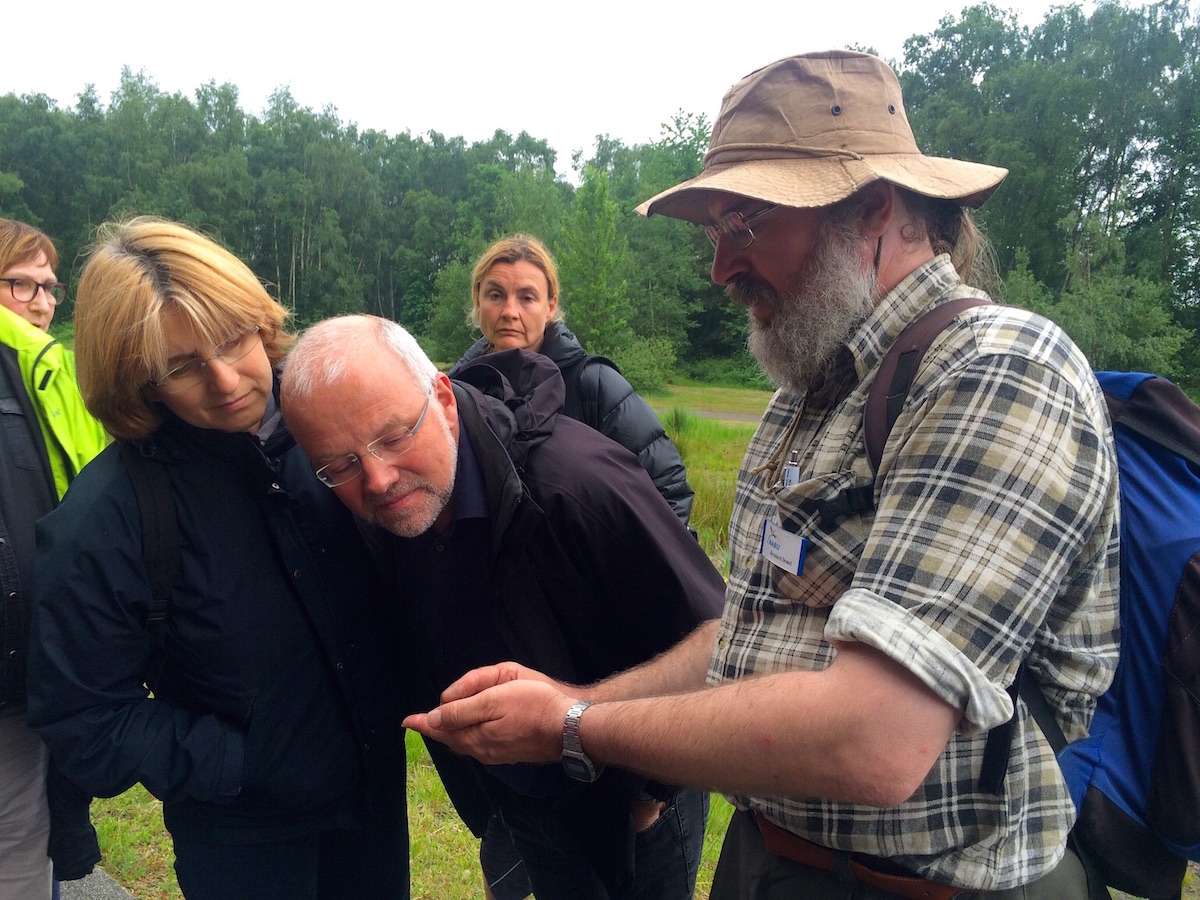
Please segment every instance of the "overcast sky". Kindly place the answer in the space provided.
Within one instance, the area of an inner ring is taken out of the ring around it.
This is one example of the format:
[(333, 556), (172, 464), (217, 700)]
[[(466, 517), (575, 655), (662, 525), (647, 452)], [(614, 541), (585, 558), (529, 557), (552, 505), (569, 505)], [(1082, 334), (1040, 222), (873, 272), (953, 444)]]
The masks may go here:
[[(374, 3), (352, 0), (274, 2), (219, 0), (179, 3), (131, 1), (120, 4), (75, 0), (52, 4), (13, 0), (5, 11), (7, 49), (0, 70), (0, 93), (44, 93), (67, 108), (90, 82), (106, 105), (124, 66), (145, 73), (162, 91), (194, 97), (195, 88), (211, 80), (236, 84), (244, 112), (260, 116), (272, 91), (286, 85), (300, 105), (318, 110), (332, 104), (342, 122), (395, 134), (406, 130), (417, 136), (432, 130), (473, 141), (489, 138), (497, 128), (545, 139), (558, 151), (557, 171), (569, 172), (572, 150), (590, 151), (597, 133), (631, 144), (657, 139), (663, 123), (680, 110), (714, 118), (725, 90), (741, 77), (775, 59), (801, 52), (853, 45), (875, 48), (884, 58), (900, 58), (905, 38), (934, 30), (943, 16), (956, 15), (968, 4), (946, 0), (864, 0), (853, 4), (839, 0), (694, 0), (690, 3), (620, 0), (505, 3), (426, 0)], [(1038, 24), (1053, 4), (1048, 0), (995, 1), (1002, 8), (1016, 8), (1022, 25)]]

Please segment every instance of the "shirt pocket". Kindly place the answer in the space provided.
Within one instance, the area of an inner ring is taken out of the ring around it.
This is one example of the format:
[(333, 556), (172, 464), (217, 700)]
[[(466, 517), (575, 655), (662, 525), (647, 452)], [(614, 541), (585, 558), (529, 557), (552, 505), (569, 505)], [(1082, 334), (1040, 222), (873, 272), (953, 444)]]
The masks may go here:
[(37, 452), (37, 439), (40, 426), (36, 421), (31, 422), (27, 417), (19, 401), (14, 397), (0, 397), (0, 426), (3, 430), (7, 450), (12, 454), (13, 463), (19, 468), (27, 470), (40, 471), (42, 467)]
[(803, 537), (807, 542), (803, 566), (798, 575), (770, 562), (770, 576), (775, 589), (787, 600), (815, 608), (828, 607), (849, 587), (873, 517), (873, 481), (851, 471), (819, 475), (786, 487), (779, 486), (774, 490), (777, 520), (785, 531)]

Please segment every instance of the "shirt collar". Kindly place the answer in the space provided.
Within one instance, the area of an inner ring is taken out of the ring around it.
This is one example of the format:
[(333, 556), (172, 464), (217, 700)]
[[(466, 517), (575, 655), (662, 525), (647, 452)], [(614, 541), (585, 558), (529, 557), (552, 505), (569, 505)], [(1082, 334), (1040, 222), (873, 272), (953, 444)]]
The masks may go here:
[(467, 431), (459, 417), (459, 432), (457, 470), (455, 482), (453, 519), (488, 518), (490, 514), (487, 503), (486, 483)]
[(946, 295), (961, 284), (949, 254), (941, 254), (915, 269), (881, 300), (848, 342), (847, 348), (851, 356), (859, 381), (876, 368), (901, 332), (924, 312), (935, 299)]

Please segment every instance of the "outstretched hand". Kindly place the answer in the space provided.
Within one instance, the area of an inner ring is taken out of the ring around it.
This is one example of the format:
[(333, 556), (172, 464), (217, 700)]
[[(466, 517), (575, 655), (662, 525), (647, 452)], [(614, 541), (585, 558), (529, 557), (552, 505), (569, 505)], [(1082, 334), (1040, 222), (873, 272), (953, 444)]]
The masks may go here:
[(469, 755), (486, 764), (505, 764), (521, 762), (552, 763), (561, 759), (563, 720), (574, 699), (563, 692), (562, 686), (541, 674), (511, 662), (470, 671), (443, 692), (441, 705), (428, 713), (410, 715), (403, 722), (404, 726), (442, 743), (457, 752)]

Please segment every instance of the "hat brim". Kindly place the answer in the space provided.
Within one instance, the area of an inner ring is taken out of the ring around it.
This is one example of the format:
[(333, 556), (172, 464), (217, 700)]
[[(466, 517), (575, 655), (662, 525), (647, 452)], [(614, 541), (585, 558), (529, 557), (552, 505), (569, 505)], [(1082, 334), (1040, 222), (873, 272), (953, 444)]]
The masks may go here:
[(842, 201), (879, 178), (928, 197), (953, 200), (968, 207), (977, 208), (996, 190), (1009, 171), (1004, 168), (953, 159), (908, 153), (874, 155), (857, 159), (834, 157), (791, 159), (755, 159), (710, 166), (697, 177), (662, 192), (637, 207), (637, 212), (645, 216), (658, 214), (700, 223), (711, 219), (708, 207), (712, 191), (730, 193), (790, 207), (820, 208)]

